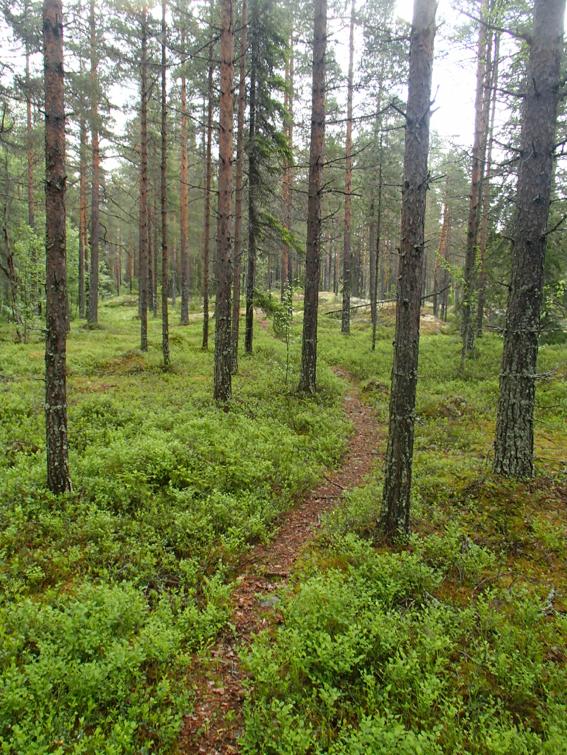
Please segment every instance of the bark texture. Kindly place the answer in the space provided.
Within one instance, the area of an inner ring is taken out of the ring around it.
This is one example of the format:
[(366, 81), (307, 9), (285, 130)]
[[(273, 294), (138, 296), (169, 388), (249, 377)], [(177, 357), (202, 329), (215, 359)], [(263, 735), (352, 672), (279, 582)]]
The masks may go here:
[(166, 18), (167, 0), (162, 0), (161, 43), (161, 153), (160, 176), (161, 242), (162, 281), (161, 311), (162, 323), (162, 352), (163, 364), (165, 368), (169, 367), (170, 361), (169, 330), (168, 305), (169, 285), (168, 227), (167, 184), (167, 152), (168, 146), (167, 91), (167, 54), (166, 43), (167, 29)]
[(560, 67), (563, 45), (563, 23), (566, 0), (536, 0), (522, 121), (521, 150), (517, 189), (512, 274), (505, 329), (496, 430), (494, 472), (513, 477), (529, 477), (533, 475), (533, 423), (538, 340), (544, 275), (543, 270), (546, 245), (546, 235), (554, 162), (553, 158), (560, 82)]
[(351, 10), (349, 44), (349, 60), (347, 94), (347, 111), (345, 157), (344, 204), (344, 232), (343, 255), (343, 289), (341, 330), (343, 334), (350, 334), (350, 302), (352, 286), (352, 178), (353, 161), (352, 156), (352, 133), (353, 99), (354, 44), (354, 23), (355, 7), (354, 0), (351, 1)]
[[(189, 303), (190, 279), (188, 237), (189, 217), (188, 150), (188, 124), (187, 99), (187, 76), (183, 74), (181, 80), (181, 96), (180, 151), (180, 177), (179, 200), (180, 205), (179, 216), (179, 248), (181, 272), (181, 304), (180, 321), (183, 326), (189, 324)], [(186, 43), (183, 36), (182, 44)]]
[(66, 216), (65, 201), (66, 183), (65, 160), (65, 128), (63, 50), (63, 21), (61, 0), (44, 0), (43, 9), (44, 78), (45, 98), (45, 145), (46, 167), (45, 195), (46, 199), (46, 327), (45, 374), (46, 390), (45, 414), (46, 418), (47, 479), (49, 489), (55, 493), (61, 493), (71, 489), (68, 459), (66, 384), (66, 339), (68, 319), (67, 313), (66, 266)]
[(203, 249), (203, 316), (202, 349), (208, 349), (209, 327), (209, 268), (210, 234), (210, 201), (212, 170), (212, 129), (213, 107), (213, 54), (214, 50), (213, 39), (211, 39), (209, 46), (208, 81), (208, 100), (207, 113), (206, 136), (205, 181), (204, 216)]
[(232, 177), (232, 130), (233, 108), (232, 90), (233, 68), (234, 38), (232, 0), (223, 0), (222, 5), (220, 52), (220, 109), (218, 199), (218, 227), (216, 265), (216, 277), (217, 281), (215, 315), (215, 346), (214, 397), (217, 401), (225, 403), (231, 398), (232, 353), (230, 320), (232, 271), (231, 266), (231, 249), (232, 245), (231, 232), (232, 219), (231, 213)]
[(91, 0), (90, 5), (90, 85), (91, 89), (90, 94), (91, 101), (90, 106), (91, 147), (92, 153), (91, 198), (91, 250), (89, 276), (88, 321), (90, 325), (98, 325), (99, 254), (100, 230), (100, 141), (99, 137), (98, 66), (97, 36), (96, 27), (95, 1)]
[(312, 99), (308, 199), (307, 235), (306, 250), (303, 330), (302, 339), (302, 358), (299, 391), (314, 393), (316, 389), (318, 294), (319, 288), (320, 264), (321, 216), (321, 196), (323, 168), (325, 129), (325, 63), (327, 32), (327, 0), (316, 0), (314, 12), (314, 33), (312, 75)]
[(254, 296), (256, 277), (257, 247), (257, 237), (259, 222), (259, 210), (258, 206), (260, 183), (260, 171), (256, 127), (257, 111), (257, 79), (259, 47), (257, 13), (258, 15), (258, 0), (254, 0), (252, 7), (251, 24), (249, 30), (251, 41), (251, 56), (249, 112), (248, 155), (248, 247), (245, 312), (245, 353), (252, 353), (253, 345)]
[(231, 327), (232, 335), (232, 360), (231, 371), (236, 374), (238, 364), (238, 352), (240, 321), (241, 275), (242, 265), (242, 207), (243, 185), (244, 155), (244, 132), (246, 89), (246, 75), (248, 9), (247, 0), (242, 0), (239, 70), (239, 81), (237, 127), (236, 169), (235, 184), (235, 212), (233, 258), (233, 291)]
[(148, 28), (147, 7), (143, 7), (141, 18), (141, 64), (140, 131), (140, 186), (139, 209), (139, 309), (141, 329), (140, 342), (142, 351), (148, 351), (148, 297), (149, 275), (149, 239), (148, 216), (148, 49)]
[[(488, 122), (488, 103), (485, 95), (487, 63), (487, 51), (492, 46), (486, 43), (489, 36), (486, 24), (480, 23), (478, 40), (475, 105), (475, 128), (472, 155), (471, 189), (470, 190), (466, 253), (465, 257), (461, 331), (462, 339), (462, 360), (474, 353), (475, 330), (474, 315), (474, 302), (477, 285), (477, 251), (479, 228), (482, 206), (482, 183), (485, 159)], [(480, 0), (480, 15), (485, 18), (488, 8), (488, 0)]]
[(380, 526), (388, 538), (409, 531), (410, 502), (419, 342), (420, 312), (423, 269), (425, 209), (428, 184), (428, 158), (431, 87), (436, 5), (435, 0), (415, 0), (410, 45), (410, 60), (405, 143), (400, 252), (394, 351), (389, 417), (389, 431)]

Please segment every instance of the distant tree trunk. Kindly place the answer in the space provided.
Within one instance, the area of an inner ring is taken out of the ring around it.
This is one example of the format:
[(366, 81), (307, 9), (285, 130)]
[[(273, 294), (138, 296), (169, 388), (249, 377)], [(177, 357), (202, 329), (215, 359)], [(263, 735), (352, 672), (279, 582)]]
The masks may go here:
[(382, 144), (380, 139), (380, 146), (379, 151), (380, 161), (378, 169), (378, 184), (377, 207), (377, 213), (375, 225), (374, 252), (371, 264), (371, 302), (372, 338), (372, 351), (375, 351), (376, 345), (378, 314), (378, 285), (382, 220), (382, 200), (383, 188), (382, 165)]
[(304, 309), (302, 344), (302, 359), (299, 390), (308, 393), (314, 393), (316, 389), (317, 339), (317, 324), (320, 263), (321, 213), (321, 195), (323, 168), (325, 133), (325, 61), (327, 34), (327, 0), (315, 0), (314, 15), (314, 33), (312, 75), (312, 98), (308, 198), (307, 232), (305, 274)]
[(218, 230), (216, 264), (216, 276), (217, 282), (215, 316), (215, 349), (214, 398), (221, 402), (229, 402), (231, 395), (231, 376), (232, 358), (230, 321), (232, 272), (231, 267), (231, 241), (232, 149), (232, 134), (233, 102), (232, 91), (234, 38), (232, 0), (223, 0), (222, 8), (220, 52), (220, 110), (218, 200)]
[[(27, 170), (27, 195), (28, 223), (31, 228), (35, 229), (34, 185), (33, 182), (33, 166), (34, 162), (33, 147), (33, 129), (32, 106), (30, 68), (30, 45), (26, 39), (25, 46), (25, 87), (26, 109), (26, 148)], [(26, 7), (26, 14), (30, 9)]]
[[(286, 83), (284, 98), (284, 106), (287, 112), (288, 120), (285, 129), (289, 150), (292, 151), (293, 127), (293, 31), (290, 37), (290, 55), (286, 63), (285, 75)], [(286, 161), (283, 177), (282, 186), (282, 194), (284, 209), (284, 224), (287, 231), (291, 231), (292, 219), (292, 181), (293, 157)], [(286, 286), (291, 285), (291, 251), (289, 245), (284, 242), (282, 250), (280, 289), (281, 297), (283, 302)]]
[(168, 368), (170, 363), (169, 328), (168, 308), (169, 280), (168, 233), (167, 180), (167, 151), (168, 147), (167, 132), (167, 29), (166, 19), (167, 0), (162, 0), (161, 41), (161, 157), (160, 170), (161, 180), (160, 184), (161, 194), (160, 198), (161, 210), (162, 291), (161, 302), (162, 328), (162, 352), (164, 368)]
[(175, 242), (172, 247), (171, 260), (171, 267), (170, 280), (172, 308), (175, 309), (176, 305), (177, 295), (177, 250)]
[(238, 108), (237, 121), (236, 174), (235, 181), (235, 211), (233, 265), (233, 294), (231, 327), (232, 331), (232, 361), (231, 370), (233, 374), (237, 372), (240, 316), (241, 273), (242, 267), (242, 233), (241, 229), (242, 221), (243, 172), (244, 164), (244, 132), (246, 89), (246, 76), (248, 9), (247, 0), (242, 0), (241, 30), (240, 43)]
[(99, 143), (98, 60), (95, 6), (94, 0), (90, 0), (90, 15), (89, 19), (90, 29), (90, 117), (92, 158), (91, 195), (91, 246), (88, 309), (88, 323), (92, 326), (98, 324), (99, 255), (100, 227), (99, 209), (100, 205), (100, 147)]
[(448, 283), (448, 274), (446, 268), (448, 249), (449, 227), (450, 223), (449, 216), (449, 183), (447, 178), (445, 189), (445, 195), (443, 207), (443, 215), (439, 241), (438, 253), (435, 258), (434, 280), (433, 311), (435, 318), (439, 313), (439, 308), (443, 309), (443, 296), (446, 292), (440, 292), (439, 289), (444, 288)]
[[(158, 311), (158, 293), (159, 287), (158, 280), (160, 249), (160, 227), (161, 223), (158, 219), (158, 206), (159, 202), (158, 197), (159, 193), (158, 186), (159, 179), (157, 174), (152, 171), (153, 175), (152, 186), (152, 209), (150, 213), (150, 219), (152, 234), (152, 242), (150, 246), (151, 252), (151, 266), (152, 284), (151, 288), (152, 300), (152, 312), (154, 317), (157, 317)], [(157, 149), (157, 144), (152, 139), (152, 162), (157, 171), (158, 166)]]
[(84, 116), (81, 112), (80, 123), (80, 148), (79, 183), (79, 266), (78, 289), (78, 297), (79, 317), (84, 319), (86, 314), (85, 287), (85, 264), (88, 245), (88, 209), (87, 186), (87, 124)]
[(498, 474), (514, 477), (531, 477), (533, 473), (533, 423), (536, 371), (547, 225), (554, 163), (555, 135), (560, 84), (560, 68), (563, 46), (563, 28), (565, 0), (539, 0), (535, 2), (533, 34), (531, 40), (521, 134), (521, 153), (516, 194), (516, 218), (514, 238), (512, 273), (505, 329), (496, 430), (494, 471)]
[(428, 162), (431, 85), (436, 5), (435, 0), (415, 0), (410, 45), (410, 62), (407, 105), (400, 250), (394, 354), (390, 403), (389, 431), (380, 526), (388, 538), (409, 531), (410, 500), (414, 431), (414, 421), (419, 345), (419, 335), (423, 265), (425, 209), (428, 184)]
[(499, 33), (495, 33), (490, 80), (488, 82), (488, 89), (487, 94), (489, 105), (490, 113), (487, 137), (486, 167), (483, 181), (482, 198), (482, 214), (479, 232), (479, 277), (476, 328), (477, 337), (482, 337), (486, 292), (486, 258), (489, 230), (490, 192), (490, 182), (492, 170), (492, 147), (496, 107), (496, 91), (498, 83), (499, 53), (499, 44), (500, 38)]
[[(482, 182), (485, 159), (488, 116), (485, 93), (487, 62), (487, 44), (488, 32), (485, 24), (480, 22), (479, 27), (477, 62), (475, 110), (475, 129), (472, 156), (472, 168), (464, 275), (464, 285), (462, 305), (462, 320), (461, 325), (462, 345), (461, 360), (463, 365), (466, 357), (471, 356), (474, 352), (475, 331), (474, 318), (474, 302), (477, 285), (477, 272), (476, 268), (479, 224), (482, 206)], [(480, 0), (480, 17), (485, 18), (488, 10), (488, 0)]]
[(355, 0), (352, 0), (351, 5), (350, 31), (349, 42), (349, 61), (347, 95), (347, 111), (345, 157), (344, 204), (344, 234), (343, 257), (343, 293), (341, 330), (343, 334), (350, 334), (350, 302), (352, 286), (352, 208), (352, 133), (353, 99), (354, 43)]
[[(212, 35), (209, 45), (208, 80), (208, 97), (206, 139), (206, 147), (204, 216), (203, 259), (203, 318), (202, 349), (208, 349), (209, 326), (209, 259), (210, 237), (210, 201), (212, 166), (212, 129), (213, 107), (213, 62), (214, 44)], [(213, 36), (212, 18), (210, 32)], [(212, 4), (211, 6), (211, 17), (212, 15)]]
[(256, 140), (256, 126), (258, 47), (259, 43), (256, 17), (258, 12), (256, 0), (253, 7), (253, 24), (250, 29), (251, 47), (251, 55), (249, 117), (248, 152), (248, 253), (247, 266), (245, 316), (245, 353), (252, 353), (253, 345), (254, 295), (256, 280), (257, 236), (259, 219), (258, 214), (258, 196), (260, 180), (258, 146)]
[(46, 199), (46, 308), (45, 397), (47, 468), (47, 481), (49, 489), (56, 494), (71, 490), (68, 460), (66, 374), (67, 300), (66, 275), (66, 224), (65, 193), (66, 189), (64, 83), (63, 62), (63, 21), (61, 0), (44, 0), (43, 9), (44, 78), (45, 96), (45, 145), (46, 167), (45, 195)]
[[(180, 146), (180, 181), (179, 196), (180, 208), (179, 215), (180, 235), (179, 246), (181, 269), (181, 308), (180, 319), (181, 325), (189, 325), (189, 317), (190, 276), (189, 263), (188, 233), (189, 219), (188, 133), (187, 88), (187, 78), (184, 72), (181, 79), (181, 103)], [(182, 48), (185, 44), (185, 35), (182, 34)]]
[(148, 220), (148, 102), (149, 95), (148, 88), (148, 23), (147, 6), (143, 6), (141, 18), (141, 86), (140, 109), (140, 196), (139, 219), (139, 288), (141, 335), (141, 351), (148, 351), (148, 296), (149, 274), (149, 243)]

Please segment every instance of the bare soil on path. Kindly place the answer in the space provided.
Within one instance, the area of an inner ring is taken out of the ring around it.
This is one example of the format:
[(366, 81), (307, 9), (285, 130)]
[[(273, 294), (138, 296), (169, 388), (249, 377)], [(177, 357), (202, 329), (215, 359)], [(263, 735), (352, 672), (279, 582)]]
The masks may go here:
[(350, 383), (344, 401), (344, 410), (353, 427), (347, 450), (339, 468), (326, 476), (318, 487), (312, 490), (292, 509), (284, 515), (274, 538), (266, 545), (261, 544), (253, 548), (243, 561), (232, 597), (232, 628), (223, 633), (212, 649), (210, 660), (198, 662), (191, 672), (196, 700), (195, 709), (185, 720), (177, 753), (205, 753), (209, 755), (228, 755), (239, 752), (238, 743), (243, 724), (242, 709), (245, 675), (239, 663), (238, 649), (249, 644), (254, 634), (277, 621), (277, 597), (273, 594), (283, 586), (303, 548), (313, 537), (321, 522), (322, 515), (339, 505), (343, 492), (361, 485), (372, 469), (381, 443), (375, 416), (371, 407), (361, 401), (358, 389), (347, 372), (336, 368), (335, 373)]

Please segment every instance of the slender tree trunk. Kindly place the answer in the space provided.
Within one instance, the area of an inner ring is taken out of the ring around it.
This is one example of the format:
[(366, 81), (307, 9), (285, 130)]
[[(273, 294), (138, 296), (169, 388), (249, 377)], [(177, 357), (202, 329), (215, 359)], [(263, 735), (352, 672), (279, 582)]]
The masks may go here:
[(217, 401), (226, 402), (230, 400), (231, 394), (232, 357), (230, 320), (232, 271), (231, 266), (231, 249), (232, 245), (231, 232), (232, 219), (231, 213), (232, 177), (232, 135), (233, 101), (232, 93), (234, 38), (232, 0), (223, 0), (222, 8), (220, 52), (221, 63), (220, 82), (219, 174), (218, 179), (219, 194), (218, 205), (218, 232), (216, 261), (217, 271), (216, 277), (217, 281), (215, 316), (215, 350), (214, 397)]
[(380, 139), (380, 145), (379, 149), (380, 161), (378, 169), (378, 185), (377, 208), (376, 226), (375, 235), (375, 246), (372, 272), (371, 299), (372, 305), (371, 309), (372, 327), (372, 351), (375, 351), (376, 345), (378, 314), (378, 285), (382, 220), (382, 203), (383, 187), (382, 164), (382, 142)]
[(390, 404), (389, 431), (380, 526), (388, 538), (409, 531), (411, 476), (412, 471), (415, 407), (419, 345), (419, 335), (423, 265), (426, 194), (428, 186), (428, 163), (431, 86), (436, 5), (435, 0), (415, 0), (410, 45), (410, 62), (406, 124), (400, 252), (394, 355)]
[[(209, 46), (208, 79), (208, 96), (207, 119), (205, 181), (204, 218), (203, 259), (203, 318), (202, 349), (208, 349), (209, 327), (209, 260), (210, 238), (210, 201), (212, 166), (212, 129), (213, 107), (213, 59), (214, 47), (212, 36)], [(210, 31), (213, 35), (212, 22)], [(212, 4), (211, 6), (211, 21), (212, 19)]]
[(496, 430), (494, 471), (498, 474), (514, 477), (531, 477), (533, 473), (533, 423), (538, 342), (544, 275), (543, 271), (546, 246), (546, 235), (554, 162), (554, 149), (560, 82), (560, 68), (563, 46), (563, 29), (565, 0), (536, 0), (523, 112), (521, 139), (521, 153), (516, 194), (516, 217), (513, 254), (512, 274), (505, 329)]
[(91, 89), (90, 94), (91, 101), (90, 110), (91, 144), (92, 153), (91, 218), (91, 245), (88, 308), (88, 321), (91, 326), (98, 324), (99, 255), (100, 225), (99, 211), (100, 203), (100, 161), (98, 96), (99, 97), (97, 36), (96, 29), (95, 2), (90, 0), (90, 85)]
[(299, 390), (313, 394), (316, 390), (318, 292), (319, 288), (321, 223), (321, 197), (325, 133), (325, 61), (327, 34), (327, 0), (315, 0), (314, 15), (314, 32), (312, 78), (312, 97), (308, 200), (307, 232), (302, 350), (302, 359)]
[[(154, 317), (157, 317), (158, 311), (158, 296), (159, 286), (158, 277), (160, 265), (160, 240), (161, 212), (158, 208), (159, 201), (158, 198), (158, 185), (159, 179), (156, 172), (153, 176), (152, 185), (152, 210), (150, 215), (152, 234), (152, 242), (151, 246), (152, 254), (152, 263), (151, 267), (152, 279), (152, 312)], [(157, 150), (157, 144), (153, 142), (152, 154), (154, 159), (151, 161), (157, 170), (158, 165)], [(158, 213), (160, 217), (158, 222)]]
[[(477, 273), (476, 268), (479, 224), (482, 206), (482, 182), (485, 159), (488, 116), (485, 93), (487, 64), (488, 34), (486, 24), (479, 23), (476, 82), (475, 115), (475, 129), (472, 156), (472, 167), (466, 251), (464, 271), (464, 285), (462, 305), (462, 319), (461, 326), (462, 344), (461, 361), (464, 366), (464, 359), (474, 354), (475, 329), (474, 322), (474, 302), (477, 285)], [(480, 0), (480, 17), (485, 18), (488, 10), (488, 0)]]
[(491, 72), (487, 95), (489, 102), (490, 115), (488, 128), (486, 154), (486, 165), (482, 195), (482, 214), (479, 235), (479, 277), (476, 328), (477, 337), (482, 337), (486, 292), (487, 273), (486, 268), (486, 258), (489, 230), (490, 192), (490, 182), (492, 170), (492, 147), (496, 107), (496, 91), (498, 83), (499, 53), (499, 46), (500, 38), (499, 33), (495, 33)]
[(168, 234), (167, 178), (167, 151), (168, 147), (167, 98), (167, 27), (166, 18), (167, 0), (162, 0), (161, 41), (161, 157), (160, 172), (161, 180), (160, 184), (161, 194), (160, 198), (161, 210), (161, 235), (162, 289), (161, 304), (162, 326), (162, 352), (164, 368), (168, 368), (170, 364), (169, 325), (168, 311), (169, 277)]
[(243, 174), (244, 162), (244, 132), (246, 89), (246, 66), (248, 39), (247, 31), (248, 25), (248, 9), (247, 0), (242, 1), (239, 71), (239, 84), (237, 126), (236, 171), (235, 184), (235, 212), (233, 266), (233, 292), (231, 328), (232, 332), (232, 362), (231, 369), (233, 374), (237, 372), (240, 316), (240, 304), (242, 257), (242, 233), (241, 229), (242, 221)]
[(81, 113), (80, 122), (80, 148), (79, 185), (79, 266), (78, 295), (79, 317), (84, 319), (86, 315), (85, 276), (85, 265), (88, 246), (88, 209), (87, 186), (87, 125), (83, 113)]
[(341, 330), (343, 334), (350, 334), (350, 303), (352, 287), (352, 175), (353, 162), (352, 157), (352, 133), (353, 99), (354, 53), (354, 38), (355, 0), (351, 0), (351, 11), (349, 45), (349, 60), (347, 98), (347, 112), (345, 158), (344, 205), (344, 234), (343, 257), (343, 297)]
[(245, 353), (252, 353), (253, 345), (254, 295), (256, 280), (257, 236), (259, 219), (258, 214), (258, 196), (260, 180), (258, 146), (256, 142), (256, 124), (258, 48), (259, 43), (257, 26), (258, 0), (255, 0), (253, 7), (252, 22), (249, 31), (251, 39), (251, 57), (248, 146), (248, 249), (246, 288), (245, 319)]
[(439, 304), (443, 301), (442, 297), (445, 292), (441, 293), (437, 290), (448, 284), (446, 265), (448, 252), (449, 222), (449, 185), (447, 179), (445, 187), (445, 195), (443, 207), (443, 216), (439, 240), (438, 252), (435, 259), (433, 310), (435, 318), (439, 313)]
[(46, 224), (46, 345), (45, 356), (46, 374), (45, 410), (46, 422), (47, 477), (48, 488), (55, 493), (62, 493), (71, 489), (68, 458), (66, 378), (66, 340), (68, 316), (67, 309), (66, 266), (66, 222), (65, 193), (66, 189), (64, 83), (63, 60), (63, 21), (61, 0), (43, 0), (44, 84), (45, 88)]
[[(190, 276), (189, 261), (188, 235), (189, 219), (188, 133), (187, 88), (187, 78), (184, 72), (181, 79), (181, 113), (180, 136), (180, 187), (179, 191), (180, 213), (179, 217), (180, 225), (180, 237), (179, 246), (181, 269), (181, 308), (180, 319), (181, 325), (189, 325), (189, 317)], [(184, 33), (182, 39), (182, 47), (185, 43)]]
[[(30, 66), (30, 46), (26, 40), (25, 49), (25, 86), (26, 108), (26, 148), (27, 170), (27, 197), (28, 223), (31, 228), (35, 230), (34, 184), (33, 181), (33, 166), (34, 162), (33, 147), (33, 127)], [(26, 6), (26, 13), (30, 11)]]
[(140, 110), (140, 196), (139, 219), (139, 291), (141, 334), (141, 351), (148, 351), (148, 296), (149, 274), (149, 243), (148, 220), (148, 91), (148, 19), (147, 6), (143, 6), (141, 18), (141, 87)]
[[(293, 61), (293, 31), (290, 36), (290, 55), (286, 63), (285, 75), (286, 85), (284, 97), (284, 106), (286, 110), (288, 121), (285, 127), (285, 131), (290, 152), (292, 155), (293, 125), (293, 85), (292, 81)], [(285, 166), (282, 184), (282, 195), (284, 207), (284, 224), (288, 232), (291, 232), (292, 218), (292, 182), (293, 158), (290, 157)], [(289, 245), (284, 242), (282, 252), (280, 290), (282, 302), (284, 298), (286, 286), (290, 286), (292, 282), (291, 277), (291, 251)]]

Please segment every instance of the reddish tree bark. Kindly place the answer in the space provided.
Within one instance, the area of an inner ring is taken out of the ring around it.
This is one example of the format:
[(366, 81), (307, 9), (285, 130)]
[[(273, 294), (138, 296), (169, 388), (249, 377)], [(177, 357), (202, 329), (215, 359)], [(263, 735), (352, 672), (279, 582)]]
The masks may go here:
[(169, 330), (168, 306), (169, 284), (168, 230), (167, 181), (167, 155), (168, 141), (167, 130), (168, 126), (167, 119), (167, 56), (166, 43), (167, 29), (166, 18), (167, 0), (162, 0), (161, 41), (161, 145), (160, 186), (161, 224), (161, 246), (162, 280), (161, 312), (162, 322), (162, 353), (164, 368), (169, 367), (170, 361)]
[[(212, 129), (213, 107), (213, 57), (214, 47), (212, 37), (209, 46), (208, 83), (208, 97), (206, 139), (205, 186), (204, 211), (203, 254), (203, 318), (202, 349), (208, 349), (209, 326), (209, 261), (210, 239), (210, 201), (212, 170)], [(212, 17), (212, 5), (211, 7), (211, 19)], [(211, 27), (211, 35), (213, 31)]]

